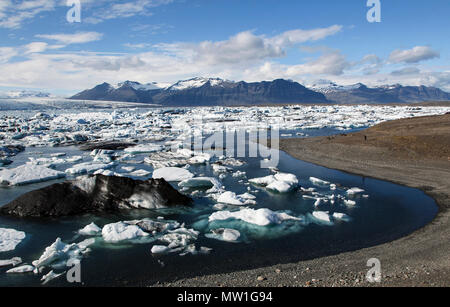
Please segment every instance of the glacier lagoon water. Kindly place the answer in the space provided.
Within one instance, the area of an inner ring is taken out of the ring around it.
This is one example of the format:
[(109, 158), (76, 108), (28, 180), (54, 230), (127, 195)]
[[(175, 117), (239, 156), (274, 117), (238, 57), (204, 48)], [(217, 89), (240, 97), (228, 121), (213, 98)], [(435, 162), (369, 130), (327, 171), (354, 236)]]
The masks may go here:
[[(117, 244), (99, 242), (91, 246), (92, 250), (81, 262), (83, 285), (93, 286), (116, 285), (148, 285), (180, 278), (215, 273), (221, 273), (313, 258), (383, 243), (406, 235), (430, 222), (438, 212), (433, 200), (421, 191), (378, 180), (344, 173), (297, 160), (281, 151), (279, 167), (280, 171), (294, 174), (298, 177), (300, 185), (305, 188), (314, 187), (323, 195), (337, 194), (345, 195), (345, 187), (361, 187), (369, 197), (355, 196), (356, 206), (347, 206), (342, 203), (320, 205), (319, 210), (344, 213), (351, 217), (350, 222), (336, 221), (330, 226), (311, 218), (309, 214), (314, 211), (314, 200), (303, 198), (300, 191), (283, 194), (271, 193), (262, 188), (250, 186), (257, 203), (250, 208), (268, 208), (274, 211), (283, 211), (295, 216), (301, 216), (310, 223), (287, 221), (279, 225), (259, 226), (235, 220), (208, 222), (208, 216), (214, 212), (215, 201), (202, 195), (194, 197), (193, 208), (162, 210), (133, 210), (116, 214), (89, 215), (56, 219), (21, 219), (0, 217), (0, 227), (17, 229), (26, 232), (27, 237), (14, 251), (0, 253), (0, 259), (7, 259), (18, 256), (28, 263), (39, 258), (43, 251), (59, 237), (66, 243), (81, 241), (75, 234), (77, 230), (92, 222), (100, 226), (117, 221), (147, 218), (156, 219), (161, 216), (166, 220), (175, 220), (201, 232), (195, 245), (213, 248), (209, 254), (180, 256), (176, 254), (153, 256), (150, 251), (155, 242), (142, 244), (128, 242)], [(271, 170), (260, 168), (260, 158), (243, 158), (246, 164), (236, 169), (246, 172), (246, 179), (242, 182), (230, 175), (221, 180), (226, 190), (241, 194), (247, 192), (247, 179), (271, 175)], [(64, 152), (71, 156), (82, 155), (87, 162), (92, 159), (87, 152), (81, 152), (75, 147), (53, 147), (49, 148), (29, 148), (14, 158), (13, 166), (23, 164), (30, 157), (48, 156), (52, 153)], [(13, 286), (40, 285), (41, 274), (5, 274), (6, 268), (0, 268), (0, 286)], [(57, 182), (59, 180), (11, 188), (0, 188), (0, 206), (31, 190)], [(204, 236), (212, 229), (222, 227), (240, 230), (243, 241), (236, 243), (219, 241)], [(310, 136), (335, 134), (343, 131), (328, 128), (312, 130), (299, 130), (281, 131), (282, 135), (294, 135), (298, 132), (306, 133)], [(191, 166), (190, 171), (197, 175), (217, 177), (210, 165)], [(312, 176), (337, 184), (337, 190), (332, 192), (328, 186), (316, 186), (308, 179)], [(49, 283), (54, 286), (70, 286), (64, 276)], [(153, 170), (150, 165), (130, 163), (126, 166), (134, 166), (139, 169)], [(68, 165), (60, 165), (56, 167), (63, 169)], [(143, 158), (146, 154), (135, 157)]]

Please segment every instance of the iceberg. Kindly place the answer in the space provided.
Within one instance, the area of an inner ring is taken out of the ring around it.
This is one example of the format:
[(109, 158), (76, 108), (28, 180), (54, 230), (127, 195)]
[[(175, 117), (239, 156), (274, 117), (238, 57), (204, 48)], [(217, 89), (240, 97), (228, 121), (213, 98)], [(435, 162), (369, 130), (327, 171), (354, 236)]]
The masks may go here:
[(186, 188), (193, 188), (191, 189), (200, 188), (214, 188), (218, 190), (219, 190), (223, 187), (222, 186), (221, 182), (217, 179), (213, 177), (194, 177), (196, 178), (192, 178), (181, 181), (178, 185), (181, 187)]
[(249, 205), (253, 205), (257, 203), (252, 199), (256, 199), (255, 198), (252, 194), (246, 193), (241, 195), (237, 195), (233, 192), (228, 191), (221, 194), (220, 195), (217, 200), (219, 203), (233, 205), (238, 206)]
[(281, 224), (283, 221), (290, 220), (300, 221), (302, 219), (283, 213), (275, 212), (271, 210), (266, 208), (258, 209), (253, 209), (248, 208), (238, 211), (221, 211), (215, 212), (209, 216), (208, 220), (211, 222), (218, 220), (238, 219), (248, 223), (257, 225), (262, 226), (266, 226), (272, 224)]
[(86, 236), (94, 236), (99, 234), (100, 232), (101, 234), (102, 229), (92, 222), (93, 223), (91, 223), (78, 231), (79, 234)]
[(13, 257), (13, 258), (6, 260), (0, 260), (0, 267), (11, 266), (9, 265), (15, 266), (21, 263), (22, 263), (22, 259), (19, 257)]
[(332, 224), (330, 217), (330, 216), (329, 212), (319, 211), (314, 211), (312, 214), (313, 217), (318, 220), (326, 223), (327, 224)]
[(18, 244), (22, 242), (22, 241), (26, 236), (25, 232), (14, 230), (16, 229), (0, 228), (0, 252), (2, 252), (11, 251), (15, 249)]
[(38, 260), (32, 262), (33, 266), (37, 268), (49, 266), (61, 267), (65, 267), (67, 262), (70, 259), (78, 259), (82, 258), (83, 254), (89, 251), (88, 246), (89, 246), (95, 243), (95, 239), (88, 239), (83, 241), (79, 243), (66, 244), (58, 237), (55, 242), (46, 248), (43, 253)]
[(330, 182), (314, 177), (310, 177), (309, 179), (313, 184), (321, 186), (319, 185), (330, 185)]
[(131, 240), (150, 235), (148, 233), (143, 231), (142, 229), (135, 225), (127, 224), (123, 222), (116, 222), (118, 223), (113, 223), (105, 225), (102, 230), (102, 236), (104, 241), (114, 243), (126, 240)]
[(255, 185), (263, 186), (268, 190), (280, 193), (286, 193), (291, 191), (298, 186), (298, 180), (296, 176), (292, 174), (282, 173), (278, 173), (276, 174), (263, 177), (250, 179), (249, 182)]
[(221, 228), (217, 229), (213, 229), (211, 234), (206, 234), (205, 236), (209, 238), (215, 239), (228, 242), (238, 242), (238, 241), (241, 236), (240, 232), (238, 230), (226, 228)]
[(362, 189), (357, 187), (353, 187), (349, 189), (345, 192), (349, 195), (354, 195), (359, 194), (364, 192), (366, 191)]
[(186, 180), (194, 177), (194, 174), (193, 174), (189, 171), (183, 168), (171, 167), (163, 167), (165, 168), (160, 168), (155, 170), (153, 173), (152, 178), (157, 179), (163, 178), (167, 181), (172, 182), (177, 182)]
[(7, 185), (22, 185), (29, 184), (46, 181), (57, 179), (65, 177), (65, 174), (62, 172), (54, 170), (44, 166), (39, 165), (25, 164), (12, 169), (4, 169), (0, 171), (0, 183)]
[(11, 273), (15, 274), (26, 273), (33, 272), (35, 268), (34, 266), (30, 265), (24, 265), (22, 266), (16, 267), (8, 270), (6, 273)]

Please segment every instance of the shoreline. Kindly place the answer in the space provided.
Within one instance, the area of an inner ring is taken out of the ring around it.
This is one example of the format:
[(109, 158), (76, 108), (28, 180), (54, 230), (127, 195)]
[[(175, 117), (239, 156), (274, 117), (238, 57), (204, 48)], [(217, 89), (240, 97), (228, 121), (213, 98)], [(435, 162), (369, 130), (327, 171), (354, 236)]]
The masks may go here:
[[(433, 221), (410, 234), (390, 242), (353, 251), (303, 261), (223, 274), (200, 276), (162, 284), (164, 286), (226, 286), (230, 287), (243, 286), (422, 286), (450, 286), (450, 280), (450, 206), (450, 155), (445, 150), (450, 140), (450, 114), (439, 116), (420, 117), (386, 122), (356, 133), (324, 137), (284, 139), (280, 140), (280, 149), (295, 158), (325, 167), (357, 175), (386, 181), (421, 190), (434, 199), (439, 211)], [(366, 261), (371, 258), (377, 258), (381, 260), (382, 279), (381, 283), (370, 284), (364, 279), (368, 269)]]

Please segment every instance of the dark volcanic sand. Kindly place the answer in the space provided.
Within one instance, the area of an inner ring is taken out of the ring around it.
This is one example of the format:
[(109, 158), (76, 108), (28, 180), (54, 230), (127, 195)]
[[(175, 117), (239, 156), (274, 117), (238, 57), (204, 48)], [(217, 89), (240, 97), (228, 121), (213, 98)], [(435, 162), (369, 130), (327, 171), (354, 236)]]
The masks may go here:
[[(346, 135), (300, 139), (285, 139), (280, 141), (280, 148), (295, 158), (327, 167), (364, 176), (385, 180), (423, 190), (436, 200), (440, 210), (435, 220), (423, 228), (403, 238), (384, 244), (351, 252), (295, 263), (278, 265), (250, 270), (184, 279), (162, 285), (167, 286), (350, 286), (450, 286), (450, 115), (446, 115), (405, 119), (383, 123), (363, 131)], [(369, 258), (377, 258), (381, 260), (382, 280), (380, 284), (370, 284), (364, 279), (368, 269), (366, 263)]]

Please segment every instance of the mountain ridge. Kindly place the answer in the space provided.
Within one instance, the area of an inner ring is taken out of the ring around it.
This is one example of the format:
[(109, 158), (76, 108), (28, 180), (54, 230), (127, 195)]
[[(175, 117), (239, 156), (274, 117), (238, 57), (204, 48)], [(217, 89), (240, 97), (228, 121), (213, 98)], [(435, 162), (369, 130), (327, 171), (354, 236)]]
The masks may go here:
[(164, 106), (185, 106), (242, 105), (320, 103), (359, 104), (382, 103), (412, 103), (430, 101), (450, 101), (450, 94), (436, 87), (418, 86), (406, 86), (398, 84), (370, 87), (362, 83), (343, 86), (327, 80), (320, 80), (319, 84), (314, 84), (308, 87), (292, 80), (278, 79), (271, 81), (252, 82), (223, 80), (219, 78), (210, 78), (197, 77), (185, 80), (181, 80), (169, 86), (163, 86), (155, 82), (144, 84), (133, 81), (127, 81), (119, 83), (115, 86), (105, 82), (94, 87), (83, 91), (69, 98), (80, 100), (101, 100), (157, 104)]

